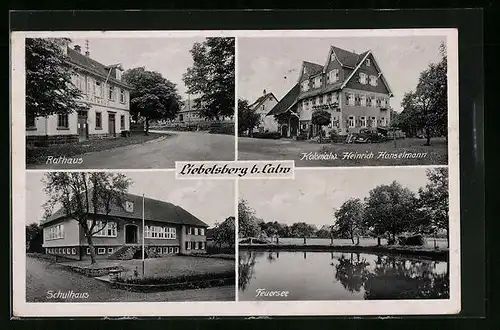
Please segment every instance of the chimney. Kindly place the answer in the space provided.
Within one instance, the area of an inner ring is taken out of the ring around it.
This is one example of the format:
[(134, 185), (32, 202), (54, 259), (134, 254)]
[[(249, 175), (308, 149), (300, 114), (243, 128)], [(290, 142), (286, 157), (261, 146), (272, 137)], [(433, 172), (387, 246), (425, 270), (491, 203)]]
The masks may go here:
[(74, 45), (74, 50), (78, 52), (79, 53), (81, 53), (81, 46), (79, 45)]
[(265, 88), (263, 91), (263, 95), (266, 95), (267, 94)]
[(86, 40), (85, 41), (85, 46), (86, 50), (85, 52), (85, 56), (89, 57), (90, 56), (89, 47), (89, 43), (88, 39)]

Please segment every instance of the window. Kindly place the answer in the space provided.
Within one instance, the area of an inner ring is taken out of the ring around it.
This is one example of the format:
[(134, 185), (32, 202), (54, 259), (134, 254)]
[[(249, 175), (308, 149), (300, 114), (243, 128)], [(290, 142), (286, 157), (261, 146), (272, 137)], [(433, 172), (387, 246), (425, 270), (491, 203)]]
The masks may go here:
[(191, 248), (190, 242), (187, 242), (186, 240), (185, 245), (186, 250), (190, 250)]
[(199, 246), (198, 247), (198, 242), (192, 242), (194, 246), (194, 249), (197, 250), (198, 250)]
[(121, 115), (120, 118), (120, 125), (121, 129), (125, 129), (125, 115)]
[(377, 84), (377, 77), (375, 76), (370, 76), (370, 81), (369, 81), (371, 86), (377, 86), (378, 82)]
[(59, 239), (64, 238), (64, 226), (63, 224), (59, 224), (48, 228), (46, 234), (46, 239), (48, 240)]
[(120, 101), (121, 103), (125, 103), (126, 99), (125, 101), (125, 91), (122, 89), (120, 89)]
[(336, 54), (332, 52), (330, 59), (331, 62), (332, 60), (332, 62), (336, 59), (335, 55)]
[(116, 78), (117, 80), (121, 80), (122, 76), (122, 71), (118, 69), (116, 69)]
[(304, 92), (309, 90), (309, 80), (306, 79), (306, 80), (301, 83), (302, 88), (302, 92), (303, 90)]
[(371, 127), (377, 127), (377, 121), (376, 117), (371, 117)]
[(76, 248), (72, 248), (71, 250), (71, 254), (74, 255), (76, 255)]
[(349, 116), (348, 119), (348, 124), (349, 128), (354, 128), (355, 126), (355, 116)]
[(179, 247), (175, 247), (174, 249), (174, 253), (179, 253)]
[(330, 71), (329, 70), (328, 77), (328, 79), (327, 77), (329, 83), (334, 83), (338, 81), (339, 79), (339, 69), (334, 69)]
[(314, 100), (314, 104), (317, 105), (319, 105), (320, 101), (320, 97), (318, 95)]
[(361, 99), (359, 94), (355, 94), (355, 104), (356, 106), (360, 106), (361, 104)]
[(86, 254), (89, 255), (91, 254), (91, 252), (90, 248), (86, 248)]
[(365, 84), (367, 83), (367, 75), (364, 73), (360, 73), (359, 76), (359, 82), (364, 85)]
[(366, 128), (367, 126), (367, 117), (365, 116), (361, 116), (360, 119), (361, 123), (361, 127)]
[(371, 96), (367, 96), (366, 102), (368, 103), (366, 105), (369, 107), (371, 107), (373, 103), (373, 97)]
[[(98, 220), (95, 220), (95, 222), (94, 226), (92, 230), (93, 236), (98, 237), (116, 237), (117, 235), (117, 229), (116, 222), (112, 221), (108, 221), (106, 222)], [(92, 226), (92, 220), (88, 220), (87, 224), (90, 229)]]
[(108, 88), (108, 98), (109, 100), (113, 100), (114, 102), (114, 87), (110, 85)]
[(329, 102), (329, 95), (327, 94), (326, 93), (323, 97), (323, 104), (328, 104)]
[(314, 88), (318, 88), (321, 87), (321, 76), (317, 76), (319, 77), (315, 77), (314, 80)]
[(102, 113), (100, 112), (96, 112), (96, 116), (95, 127), (97, 129), (102, 129)]
[(163, 254), (167, 254), (168, 252), (168, 248), (167, 247), (163, 247)]
[(175, 239), (176, 237), (176, 229), (172, 227), (147, 226), (145, 226), (145, 238), (149, 238), (170, 239)]
[(205, 235), (205, 231), (204, 228), (200, 228), (199, 231), (199, 235), (205, 236), (203, 235)]
[(351, 93), (347, 93), (345, 94), (346, 96), (346, 105), (348, 105), (353, 106), (354, 104), (354, 95)]
[(371, 63), (370, 59), (366, 59), (365, 64), (367, 67), (370, 67)]
[(387, 106), (387, 102), (385, 98), (384, 98), (382, 99), (381, 100), (381, 107), (384, 108)]
[(105, 254), (106, 250), (105, 248), (98, 248), (97, 250), (97, 254), (101, 255)]
[(386, 126), (386, 121), (385, 117), (380, 117), (380, 125), (382, 126)]
[(204, 249), (204, 242), (199, 242), (199, 248), (200, 250)]
[(67, 128), (69, 127), (69, 123), (68, 114), (58, 114), (58, 128)]
[(186, 227), (186, 235), (189, 235), (190, 233), (190, 227)]
[(331, 94), (332, 98), (332, 103), (338, 103), (339, 101), (339, 94), (335, 92), (336, 93), (333, 93)]
[(76, 82), (76, 86), (82, 93), (86, 93), (85, 79), (82, 75), (78, 74), (77, 77)]
[(361, 95), (360, 98), (360, 105), (362, 106), (366, 106), (366, 97), (365, 95)]

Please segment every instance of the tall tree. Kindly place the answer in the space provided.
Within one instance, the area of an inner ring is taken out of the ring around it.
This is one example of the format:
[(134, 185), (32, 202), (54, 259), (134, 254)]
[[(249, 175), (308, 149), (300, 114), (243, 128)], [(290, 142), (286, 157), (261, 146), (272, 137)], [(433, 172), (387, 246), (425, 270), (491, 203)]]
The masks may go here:
[(243, 135), (247, 130), (251, 136), (254, 128), (258, 126), (261, 120), (260, 115), (256, 112), (251, 109), (249, 105), (247, 100), (238, 99), (238, 131), (239, 135)]
[(195, 43), (190, 51), (194, 62), (192, 67), (188, 68), (183, 77), (184, 82), (188, 89), (188, 93), (199, 96), (194, 99), (195, 104), (200, 110), (200, 114), (209, 119), (219, 119), (222, 117), (234, 117), (235, 71), (235, 38), (209, 37), (202, 43)]
[(357, 237), (357, 244), (359, 244), (359, 237), (363, 234), (365, 230), (364, 217), (364, 206), (363, 202), (359, 199), (355, 198), (351, 198), (343, 203), (339, 209), (334, 211), (334, 215), (336, 219), (335, 224), (337, 231), (340, 235), (349, 237), (354, 245), (354, 238)]
[(71, 78), (74, 71), (65, 54), (64, 50), (70, 41), (69, 39), (37, 38), (27, 38), (25, 48), (26, 60), (26, 115), (32, 118), (40, 116), (46, 116), (54, 114), (67, 114), (77, 111), (88, 109), (88, 105), (77, 101), (83, 94), (72, 82)]
[(311, 236), (316, 230), (316, 228), (311, 225), (304, 222), (299, 222), (293, 224), (290, 229), (293, 237), (300, 237), (304, 239), (304, 245), (305, 243), (307, 238)]
[(216, 224), (213, 233), (213, 239), (216, 246), (221, 247), (225, 246), (228, 247), (233, 248), (235, 243), (235, 217), (228, 217), (225, 221), (220, 224)]
[(255, 237), (259, 236), (260, 232), (260, 227), (257, 223), (257, 220), (255, 215), (255, 211), (249, 206), (247, 201), (243, 199), (238, 202), (238, 226), (239, 226), (238, 230), (239, 236), (243, 238), (248, 237)]
[(430, 221), (431, 229), (435, 235), (439, 230), (445, 230), (446, 232), (448, 245), (449, 247), (449, 201), (448, 178), (448, 168), (436, 168), (425, 170), (429, 181), (425, 187), (419, 190), (420, 202)]
[(407, 121), (404, 126), (409, 127), (414, 126), (424, 130), (426, 141), (426, 145), (430, 145), (431, 137), (436, 134), (441, 135), (447, 135), (447, 58), (445, 45), (441, 43), (439, 51), (441, 58), (438, 63), (431, 63), (426, 70), (421, 72), (415, 91), (406, 93), (402, 101), (403, 112), (407, 112), (402, 119)]
[(26, 250), (29, 252), (42, 252), (43, 250), (42, 246), (43, 242), (43, 230), (39, 225), (38, 223), (32, 223), (26, 226)]
[(329, 125), (331, 121), (331, 115), (328, 111), (324, 110), (317, 110), (312, 113), (312, 115), (311, 120), (312, 124), (321, 126), (320, 127), (320, 132), (319, 139), (320, 143), (322, 143), (323, 133), (323, 126)]
[(45, 218), (48, 218), (53, 213), (54, 207), (61, 206), (65, 216), (76, 220), (82, 229), (90, 249), (91, 263), (95, 265), (95, 250), (92, 237), (103, 230), (108, 221), (108, 216), (113, 207), (123, 207), (123, 198), (131, 182), (123, 174), (107, 172), (50, 172), (45, 174), (43, 181), (44, 189), (48, 196), (48, 200), (45, 204)]
[(126, 71), (123, 75), (122, 79), (132, 87), (130, 98), (130, 106), (131, 114), (135, 117), (142, 117), (145, 121), (145, 134), (148, 135), (149, 129), (149, 120), (170, 119), (174, 119), (180, 109), (181, 103), (181, 98), (177, 91), (176, 85), (165, 78), (159, 73), (155, 71), (149, 71), (142, 67), (137, 67)]
[(412, 230), (416, 218), (415, 209), (417, 209), (417, 199), (414, 193), (407, 188), (402, 187), (398, 182), (394, 181), (389, 185), (380, 185), (376, 187), (369, 192), (369, 196), (365, 200), (365, 226), (369, 229), (371, 233), (379, 239), (378, 243), (380, 246), (380, 240), (381, 236), (388, 235), (390, 243), (395, 243), (397, 234), (407, 231)]

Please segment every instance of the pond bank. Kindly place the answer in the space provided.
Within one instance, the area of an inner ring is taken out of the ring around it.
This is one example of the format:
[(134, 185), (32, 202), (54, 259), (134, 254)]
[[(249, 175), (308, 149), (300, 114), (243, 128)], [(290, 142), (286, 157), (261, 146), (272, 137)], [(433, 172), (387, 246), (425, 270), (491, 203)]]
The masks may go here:
[(352, 245), (348, 246), (344, 245), (281, 245), (272, 244), (251, 245), (240, 244), (239, 247), (242, 250), (271, 251), (294, 251), (317, 252), (339, 252), (380, 253), (404, 256), (412, 256), (444, 261), (448, 260), (449, 253), (449, 249), (438, 249), (438, 250), (427, 248), (403, 246), (358, 246)]

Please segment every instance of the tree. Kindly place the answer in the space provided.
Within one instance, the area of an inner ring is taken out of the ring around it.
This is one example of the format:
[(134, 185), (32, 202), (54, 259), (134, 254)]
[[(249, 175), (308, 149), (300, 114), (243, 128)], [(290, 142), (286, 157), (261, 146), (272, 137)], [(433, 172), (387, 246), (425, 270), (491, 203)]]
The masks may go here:
[(200, 95), (193, 100), (195, 104), (200, 110), (200, 114), (209, 119), (218, 119), (221, 117), (234, 117), (235, 71), (235, 38), (209, 37), (202, 43), (195, 43), (190, 51), (194, 62), (192, 67), (188, 68), (186, 73), (183, 76), (183, 80), (188, 89), (189, 94)]
[(439, 63), (431, 63), (426, 70), (421, 72), (415, 91), (407, 92), (402, 101), (403, 112), (406, 112), (401, 120), (406, 128), (412, 128), (416, 127), (424, 130), (426, 141), (426, 145), (430, 145), (431, 137), (433, 134), (447, 135), (447, 58), (445, 45), (441, 43), (440, 50), (441, 59)]
[(213, 238), (214, 242), (219, 248), (225, 246), (232, 248), (234, 247), (235, 239), (235, 217), (228, 217), (225, 221), (220, 224), (216, 224), (213, 231)]
[(240, 99), (238, 101), (238, 129), (239, 135), (243, 135), (244, 132), (249, 131), (250, 137), (254, 128), (258, 126), (261, 120), (260, 115), (249, 107), (248, 101)]
[(46, 116), (54, 114), (68, 114), (76, 111), (87, 110), (88, 106), (77, 100), (82, 97), (82, 93), (72, 82), (72, 76), (74, 69), (68, 61), (63, 50), (71, 40), (67, 39), (39, 38), (27, 38), (25, 47), (26, 61), (26, 114), (31, 117)]
[(32, 223), (26, 226), (26, 248), (27, 252), (42, 252), (43, 250), (42, 246), (43, 242), (43, 230), (39, 225), (38, 223)]
[(149, 71), (142, 67), (137, 67), (126, 71), (122, 78), (132, 89), (130, 96), (130, 108), (131, 114), (135, 117), (143, 117), (145, 120), (145, 135), (148, 135), (149, 129), (149, 120), (171, 119), (175, 118), (180, 109), (181, 99), (177, 91), (176, 85), (165, 78), (160, 73), (153, 71)]
[(123, 174), (107, 172), (50, 172), (45, 174), (43, 181), (44, 189), (48, 196), (48, 200), (45, 204), (45, 217), (48, 218), (52, 213), (55, 206), (62, 205), (62, 210), (65, 216), (76, 220), (79, 224), (83, 231), (91, 252), (91, 264), (95, 264), (95, 249), (93, 243), (92, 237), (104, 229), (107, 222), (108, 216), (111, 211), (112, 207), (117, 206), (123, 208), (123, 198), (131, 182)]
[(389, 237), (389, 243), (395, 243), (397, 235), (412, 228), (416, 220), (417, 200), (414, 193), (407, 188), (403, 188), (398, 182), (394, 181), (389, 185), (380, 185), (376, 187), (369, 192), (369, 196), (365, 200), (365, 227), (369, 229), (372, 235), (378, 237), (378, 245), (380, 245), (380, 237), (386, 235)]
[(340, 235), (349, 237), (354, 245), (354, 239), (356, 236), (357, 240), (356, 245), (359, 245), (359, 237), (363, 234), (365, 230), (364, 223), (364, 207), (363, 202), (359, 199), (355, 198), (351, 198), (343, 203), (339, 209), (334, 211), (334, 215), (336, 219), (335, 226), (336, 224), (337, 231)]
[(292, 237), (302, 237), (304, 240), (304, 245), (306, 242), (306, 238), (310, 237), (316, 230), (316, 228), (304, 222), (299, 222), (293, 224), (290, 229), (291, 231)]
[(322, 143), (323, 131), (322, 127), (330, 124), (331, 120), (331, 116), (329, 112), (325, 110), (317, 110), (312, 113), (312, 115), (311, 120), (312, 124), (321, 126), (320, 127), (320, 136), (319, 134), (320, 143)]
[(242, 199), (238, 204), (238, 221), (239, 229), (238, 227), (239, 236), (243, 238), (248, 237), (257, 237), (260, 233), (260, 228), (256, 221), (255, 212), (252, 208), (249, 207), (247, 201)]
[(446, 231), (448, 246), (449, 248), (449, 202), (448, 179), (448, 168), (436, 168), (425, 170), (429, 181), (425, 187), (420, 189), (419, 190), (420, 203), (426, 215), (428, 215), (429, 220), (433, 234), (437, 234), (437, 231), (442, 230)]

